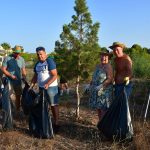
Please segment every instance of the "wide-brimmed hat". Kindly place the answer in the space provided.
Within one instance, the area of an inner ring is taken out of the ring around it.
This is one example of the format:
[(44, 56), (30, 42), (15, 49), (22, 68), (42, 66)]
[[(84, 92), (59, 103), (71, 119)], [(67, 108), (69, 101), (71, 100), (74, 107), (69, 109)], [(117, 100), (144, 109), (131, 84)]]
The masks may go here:
[(106, 51), (102, 51), (101, 50), (100, 55), (104, 55), (109, 56), (110, 59), (113, 55), (113, 53), (108, 51), (107, 49)]
[(108, 47), (113, 50), (115, 47), (120, 47), (124, 49), (126, 46), (122, 43), (118, 42), (114, 42), (111, 46)]
[(16, 53), (21, 53), (22, 51), (22, 50), (21, 46), (16, 45), (13, 49), (13, 52)]

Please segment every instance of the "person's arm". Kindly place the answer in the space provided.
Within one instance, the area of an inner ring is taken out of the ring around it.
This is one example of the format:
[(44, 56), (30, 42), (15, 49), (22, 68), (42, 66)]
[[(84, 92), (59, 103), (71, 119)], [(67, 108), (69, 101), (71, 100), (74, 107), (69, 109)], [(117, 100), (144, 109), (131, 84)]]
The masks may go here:
[(8, 77), (12, 79), (17, 80), (17, 77), (13, 75), (8, 71), (7, 72), (7, 67), (3, 66), (2, 65), (1, 69), (4, 74)]
[(129, 77), (130, 80), (132, 76), (132, 62), (130, 58), (131, 57), (127, 57), (125, 60), (125, 77)]
[(53, 83), (57, 78), (57, 71), (58, 70), (54, 69), (49, 71), (50, 74), (50, 78), (44, 86), (45, 89), (47, 89), (51, 83)]
[(22, 68), (21, 69), (22, 73), (22, 77), (26, 79), (26, 74), (25, 61), (26, 60), (22, 59)]
[(103, 87), (105, 88), (111, 83), (113, 83), (113, 70), (111, 65), (109, 64), (108, 64), (105, 71), (106, 71), (106, 79), (103, 83)]
[(26, 78), (26, 70), (24, 66), (22, 69), (22, 77), (25, 78)]
[(129, 84), (130, 80), (132, 77), (132, 59), (131, 61), (130, 57), (127, 57), (125, 61), (125, 75), (123, 81), (124, 79), (124, 84), (127, 85)]
[(35, 72), (34, 74), (31, 81), (30, 88), (33, 88), (35, 84), (37, 81), (37, 74)]

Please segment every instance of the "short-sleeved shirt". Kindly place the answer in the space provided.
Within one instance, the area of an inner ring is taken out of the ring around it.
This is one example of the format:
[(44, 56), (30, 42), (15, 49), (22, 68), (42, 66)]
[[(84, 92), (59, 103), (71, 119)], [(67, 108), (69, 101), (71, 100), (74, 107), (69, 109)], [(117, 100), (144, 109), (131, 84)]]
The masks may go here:
[(11, 74), (16, 76), (18, 80), (21, 80), (22, 76), (21, 69), (25, 67), (25, 63), (24, 59), (20, 56), (16, 59), (12, 56), (14, 55), (12, 54), (6, 57), (5, 58), (2, 64), (3, 67), (7, 67), (7, 72), (8, 70)]
[[(51, 77), (50, 72), (52, 70), (56, 69), (56, 65), (53, 59), (51, 58), (47, 58), (46, 61), (42, 62), (38, 61), (35, 66), (34, 68), (34, 72), (37, 73), (37, 80), (39, 87), (44, 87), (44, 86), (48, 81)], [(58, 85), (57, 80), (57, 78), (54, 82), (49, 85), (49, 87), (56, 86)]]

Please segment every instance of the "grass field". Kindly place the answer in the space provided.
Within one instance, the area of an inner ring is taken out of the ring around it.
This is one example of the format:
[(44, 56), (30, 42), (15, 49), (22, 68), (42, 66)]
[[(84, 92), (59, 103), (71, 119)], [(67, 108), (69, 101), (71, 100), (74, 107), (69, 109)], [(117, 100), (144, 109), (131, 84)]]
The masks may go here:
[(149, 93), (149, 85), (150, 87), (149, 81), (145, 81), (135, 80), (134, 83), (133, 92), (129, 101), (132, 120), (134, 130), (134, 134), (133, 141), (128, 143), (129, 142), (123, 142), (123, 143), (115, 141), (110, 141), (106, 139), (103, 135), (96, 127), (98, 119), (96, 111), (89, 109), (88, 104), (88, 94), (82, 94), (81, 97), (80, 113), (80, 117), (77, 121), (75, 116), (76, 106), (76, 99), (75, 90), (73, 86), (70, 95), (64, 95), (60, 97), (60, 131), (55, 135), (54, 139), (40, 139), (30, 136), (28, 128), (28, 117), (23, 118), (19, 119), (15, 119), (14, 122), (16, 126), (13, 131), (5, 131), (1, 130), (0, 135), (0, 150), (27, 150), (25, 149), (32, 150), (149, 150), (150, 148), (150, 108), (149, 108), (146, 122), (144, 122), (144, 115)]

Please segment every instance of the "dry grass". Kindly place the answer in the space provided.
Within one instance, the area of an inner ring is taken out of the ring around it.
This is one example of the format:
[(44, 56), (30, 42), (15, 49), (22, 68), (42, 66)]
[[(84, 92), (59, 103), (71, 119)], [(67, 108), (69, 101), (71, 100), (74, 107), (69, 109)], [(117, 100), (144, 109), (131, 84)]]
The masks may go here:
[[(88, 108), (88, 95), (82, 94), (81, 104), (80, 111), (80, 117), (77, 121), (75, 115), (76, 100), (74, 92), (72, 91), (69, 96), (65, 95), (60, 98), (60, 125), (61, 125), (59, 133), (55, 135), (54, 139), (38, 139), (30, 136), (28, 129), (28, 123), (27, 118), (23, 120), (15, 120), (16, 128), (12, 131), (6, 131), (8, 132), (0, 131), (0, 150), (27, 150), (25, 149), (32, 150), (149, 150), (150, 148), (150, 109), (149, 109), (147, 118), (147, 122), (143, 123), (143, 116), (147, 101), (147, 94), (141, 95), (136, 91), (140, 92), (141, 87), (140, 83), (136, 83), (136, 87), (132, 96), (132, 100), (130, 102), (130, 107), (132, 119), (134, 130), (134, 136), (132, 142), (120, 142), (110, 141), (103, 136), (101, 132), (100, 133), (96, 127), (98, 117), (96, 111), (92, 110)], [(142, 88), (143, 90), (148, 87), (142, 83)]]

